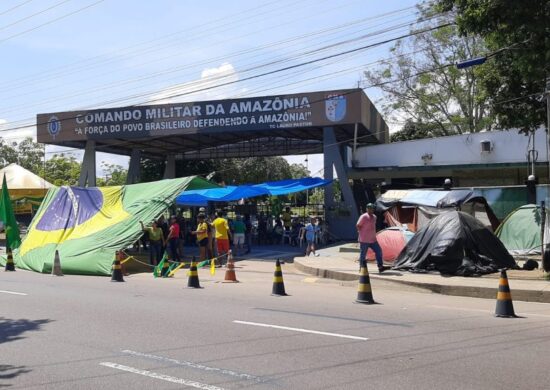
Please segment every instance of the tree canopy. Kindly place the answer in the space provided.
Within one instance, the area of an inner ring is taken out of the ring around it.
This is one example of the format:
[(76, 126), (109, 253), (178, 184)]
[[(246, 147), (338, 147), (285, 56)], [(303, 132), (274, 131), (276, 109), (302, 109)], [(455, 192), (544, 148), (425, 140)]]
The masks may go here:
[(545, 80), (550, 77), (550, 3), (546, 0), (513, 1), (491, 0), (438, 0), (437, 8), (442, 11), (453, 11), (456, 15), (456, 21), (460, 34), (464, 37), (481, 36), (488, 48), (495, 53), (485, 64), (476, 68), (491, 68), (481, 83), (490, 99), (489, 104), (501, 128), (518, 128), (523, 131), (533, 130), (544, 124), (546, 120), (545, 103), (540, 98), (545, 88)]
[[(478, 68), (459, 70), (452, 65), (467, 58), (479, 56), (487, 50), (482, 39), (476, 36), (459, 37), (456, 25), (445, 25), (454, 21), (453, 13), (438, 13), (432, 8), (420, 6), (421, 17), (410, 33), (417, 33), (397, 42), (391, 49), (391, 58), (385, 61), (377, 68), (365, 71), (365, 76), (370, 85), (379, 85), (385, 96), (382, 108), (388, 118), (395, 121), (405, 118), (408, 127), (403, 129), (405, 134), (411, 131), (411, 122), (417, 130), (423, 128), (423, 132), (412, 134), (410, 139), (476, 132), (491, 129), (493, 122), (492, 116), (487, 104), (488, 96), (478, 85), (485, 76), (485, 70)], [(443, 25), (447, 26), (420, 33), (420, 31)]]

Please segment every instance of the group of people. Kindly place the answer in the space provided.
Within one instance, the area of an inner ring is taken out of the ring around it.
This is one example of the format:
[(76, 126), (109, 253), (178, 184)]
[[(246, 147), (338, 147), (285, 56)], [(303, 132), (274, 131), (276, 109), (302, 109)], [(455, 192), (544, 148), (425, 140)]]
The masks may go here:
[(151, 222), (150, 226), (146, 226), (140, 221), (142, 229), (149, 243), (150, 259), (151, 265), (157, 265), (166, 250), (172, 261), (182, 262), (183, 256), (183, 248), (187, 234), (194, 237), (199, 248), (199, 255), (200, 261), (208, 259), (215, 258), (217, 263), (220, 267), (227, 260), (227, 256), (230, 249), (230, 239), (234, 247), (234, 255), (238, 256), (250, 252), (251, 247), (250, 242), (251, 223), (247, 215), (244, 219), (239, 215), (230, 224), (222, 211), (218, 211), (215, 216), (208, 217), (205, 208), (201, 207), (197, 216), (196, 229), (186, 229), (186, 224), (182, 217), (171, 216), (169, 226), (165, 223), (163, 217)]

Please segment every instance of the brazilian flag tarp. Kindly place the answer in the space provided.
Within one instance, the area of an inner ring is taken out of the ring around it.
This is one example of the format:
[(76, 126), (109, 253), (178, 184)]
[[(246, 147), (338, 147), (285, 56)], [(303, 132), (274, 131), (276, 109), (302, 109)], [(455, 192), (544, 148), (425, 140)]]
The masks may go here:
[(58, 250), (63, 273), (72, 274), (109, 275), (116, 251), (126, 248), (134, 243), (142, 234), (139, 220), (147, 224), (157, 217), (173, 203), (175, 198), (184, 190), (218, 187), (201, 177), (190, 177), (121, 186), (83, 188), (77, 187), (56, 187), (49, 190), (30, 226), (27, 234), (18, 250), (14, 252), (14, 262), (18, 268), (48, 273), (51, 271), (56, 249)]

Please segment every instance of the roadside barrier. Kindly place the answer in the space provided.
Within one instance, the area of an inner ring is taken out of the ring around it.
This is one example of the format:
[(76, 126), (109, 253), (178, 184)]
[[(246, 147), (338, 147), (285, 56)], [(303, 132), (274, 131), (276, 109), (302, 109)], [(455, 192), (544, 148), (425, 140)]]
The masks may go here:
[(187, 287), (190, 288), (201, 288), (199, 280), (197, 268), (193, 257), (188, 275), (189, 275), (188, 279), (188, 283)]
[(124, 282), (120, 257), (122, 253), (121, 251), (116, 251), (115, 254), (115, 258), (112, 265), (112, 275), (111, 282)]
[(502, 269), (499, 281), (499, 285), (497, 295), (497, 299), (495, 313), (495, 317), (514, 318), (518, 318), (514, 311), (510, 288), (509, 287), (507, 275), (505, 269)]
[(6, 246), (7, 258), (5, 266), (5, 271), (15, 271), (15, 267), (14, 263), (13, 258), (11, 247), (7, 244)]
[(376, 304), (373, 297), (372, 290), (370, 283), (370, 279), (367, 267), (366, 266), (361, 266), (359, 276), (358, 292), (357, 296), (356, 303), (369, 304)]
[(51, 276), (63, 276), (62, 269), (61, 271), (60, 259), (58, 250), (56, 250), (55, 253)]
[(280, 261), (278, 258), (276, 261), (276, 266), (274, 274), (272, 293), (271, 295), (276, 296), (286, 296), (289, 294), (286, 294), (284, 284), (282, 271)]

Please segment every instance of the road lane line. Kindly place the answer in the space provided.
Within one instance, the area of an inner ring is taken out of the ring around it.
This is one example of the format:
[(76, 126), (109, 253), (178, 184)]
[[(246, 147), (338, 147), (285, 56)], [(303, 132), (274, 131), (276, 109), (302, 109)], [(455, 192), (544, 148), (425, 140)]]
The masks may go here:
[(195, 388), (199, 389), (208, 390), (224, 390), (223, 388), (194, 381), (190, 381), (185, 379), (179, 378), (144, 370), (109, 362), (101, 362), (100, 365), (124, 371), (149, 377), (151, 378), (163, 380), (169, 382), (176, 383)]
[(294, 331), (298, 332), (315, 334), (328, 336), (358, 340), (366, 341), (368, 338), (342, 334), (325, 332), (305, 329), (288, 327), (269, 324), (250, 322), (234, 320), (233, 323), (255, 326), (272, 328), (286, 330)]
[(174, 359), (164, 357), (130, 350), (124, 350), (120, 352), (127, 354), (138, 357), (146, 358), (178, 365), (202, 370), (207, 371), (216, 372), (238, 378), (242, 379), (253, 380), (259, 382), (263, 382), (262, 378), (244, 373), (241, 373), (230, 370), (207, 366), (200, 364), (188, 361), (181, 361)]
[(29, 294), (24, 293), (9, 291), (4, 290), (0, 290), (0, 293), (10, 294), (15, 295), (19, 295), (26, 296)]

